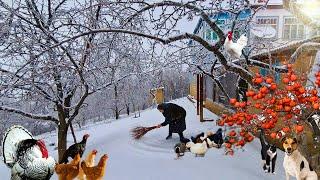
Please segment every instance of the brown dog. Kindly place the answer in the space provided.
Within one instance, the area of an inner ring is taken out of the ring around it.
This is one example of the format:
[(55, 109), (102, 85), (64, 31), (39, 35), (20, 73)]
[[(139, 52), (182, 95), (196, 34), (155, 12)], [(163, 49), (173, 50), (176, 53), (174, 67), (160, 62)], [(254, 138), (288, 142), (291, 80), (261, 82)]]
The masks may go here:
[(311, 167), (305, 157), (299, 152), (298, 147), (298, 143), (296, 138), (284, 138), (282, 141), (283, 147), (285, 151), (286, 154), (284, 158), (283, 166), (285, 170), (286, 174), (286, 180), (289, 180), (290, 176), (296, 177), (297, 180), (318, 180), (317, 174), (316, 173)]

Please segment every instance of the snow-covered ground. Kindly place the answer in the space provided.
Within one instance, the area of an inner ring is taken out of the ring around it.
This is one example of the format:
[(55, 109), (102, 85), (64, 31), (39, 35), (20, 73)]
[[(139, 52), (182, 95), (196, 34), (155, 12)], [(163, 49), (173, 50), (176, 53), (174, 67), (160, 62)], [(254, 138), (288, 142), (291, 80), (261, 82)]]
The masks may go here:
[[(262, 170), (260, 154), (260, 147), (258, 139), (245, 147), (244, 151), (240, 150), (236, 151), (235, 156), (226, 156), (223, 149), (209, 149), (208, 153), (203, 157), (195, 157), (191, 153), (187, 153), (181, 160), (175, 160), (175, 154), (173, 151), (173, 145), (179, 141), (178, 135), (174, 134), (174, 138), (170, 140), (164, 140), (168, 132), (168, 127), (163, 128), (152, 131), (145, 135), (141, 140), (137, 141), (133, 140), (130, 136), (130, 130), (134, 127), (140, 125), (149, 126), (161, 123), (164, 119), (161, 113), (155, 109), (151, 109), (143, 112), (140, 118), (136, 118), (130, 117), (108, 123), (92, 124), (76, 132), (79, 139), (83, 134), (88, 133), (91, 135), (88, 141), (86, 152), (97, 148), (98, 152), (97, 162), (99, 157), (106, 152), (109, 156), (109, 159), (106, 171), (106, 175), (104, 179), (111, 180), (172, 180), (176, 179), (191, 180), (205, 180), (209, 179), (230, 180), (259, 180), (263, 179), (270, 180), (278, 180), (285, 179), (284, 170), (282, 166), (283, 158), (283, 153), (278, 149), (278, 158), (276, 168), (276, 175), (266, 174)], [(179, 104), (187, 110), (187, 129), (184, 136), (189, 137), (203, 131), (214, 130), (218, 129), (213, 122), (200, 123), (196, 114), (196, 108), (186, 97), (172, 102)], [(6, 180), (10, 178), (10, 170), (0, 161), (0, 179)], [(47, 144), (56, 142), (56, 135), (49, 133), (42, 135)], [(216, 119), (217, 116), (205, 110), (205, 118)], [(57, 157), (57, 151), (53, 150), (53, 147), (49, 147), (52, 156)], [(68, 138), (70, 145), (72, 139), (70, 135)], [(52, 179), (58, 179), (55, 175)]]

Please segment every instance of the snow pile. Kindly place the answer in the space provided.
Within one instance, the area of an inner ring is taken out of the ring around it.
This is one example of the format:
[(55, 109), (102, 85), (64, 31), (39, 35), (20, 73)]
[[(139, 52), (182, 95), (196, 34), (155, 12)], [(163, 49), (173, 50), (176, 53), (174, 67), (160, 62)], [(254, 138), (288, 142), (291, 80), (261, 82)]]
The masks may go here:
[[(130, 130), (134, 127), (139, 125), (148, 126), (154, 125), (164, 121), (162, 114), (154, 108), (141, 113), (141, 117), (137, 118), (129, 117), (106, 124), (97, 124), (86, 127), (76, 132), (78, 137), (82, 137), (83, 134), (88, 133), (91, 135), (88, 141), (86, 153), (93, 149), (98, 149), (97, 161), (105, 153), (109, 154), (109, 159), (107, 167), (105, 179), (110, 180), (159, 180), (165, 179), (170, 180), (174, 179), (195, 180), (205, 180), (209, 179), (232, 180), (236, 179), (243, 180), (259, 180), (264, 179), (268, 180), (281, 179), (285, 179), (284, 170), (282, 166), (283, 158), (283, 153), (278, 150), (278, 158), (276, 168), (277, 175), (265, 174), (262, 169), (262, 164), (260, 154), (260, 145), (258, 139), (245, 147), (244, 151), (240, 150), (236, 151), (233, 157), (224, 155), (224, 149), (210, 149), (204, 157), (199, 157), (195, 158), (193, 154), (187, 153), (179, 160), (174, 160), (175, 156), (173, 149), (174, 144), (178, 142), (179, 138), (177, 134), (173, 134), (173, 139), (165, 140), (168, 132), (168, 127), (163, 128), (152, 131), (147, 134), (139, 141), (134, 141), (130, 136)], [(186, 97), (172, 102), (182, 105), (187, 111), (187, 129), (184, 134), (187, 138), (200, 132), (217, 129), (213, 122), (200, 123), (196, 114), (196, 108)], [(1, 161), (0, 168), (1, 179), (10, 179), (10, 172)], [(48, 145), (49, 144), (56, 141), (56, 136), (50, 133), (42, 135)], [(217, 119), (217, 116), (205, 110), (205, 118), (212, 119)], [(51, 154), (57, 157), (57, 151), (50, 147)], [(71, 145), (72, 143), (71, 134), (68, 138)], [(58, 179), (55, 175), (52, 179)]]

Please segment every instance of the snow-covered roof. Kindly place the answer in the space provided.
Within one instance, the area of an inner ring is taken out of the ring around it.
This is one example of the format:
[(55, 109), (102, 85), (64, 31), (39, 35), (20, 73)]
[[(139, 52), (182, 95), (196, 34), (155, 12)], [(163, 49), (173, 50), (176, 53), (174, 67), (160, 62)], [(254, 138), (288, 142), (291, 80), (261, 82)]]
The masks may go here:
[[(271, 52), (268, 53), (272, 54), (277, 53), (288, 50), (295, 48), (297, 48), (301, 45), (308, 42), (320, 42), (320, 36), (317, 36), (307, 39), (296, 41), (291, 42), (281, 46), (275, 48), (269, 51)], [(268, 56), (267, 48), (265, 51), (257, 53), (252, 56), (252, 58), (263, 58)]]
[[(267, 0), (250, 0), (250, 3), (256, 5), (264, 5)], [(269, 0), (268, 5), (283, 5), (283, 1), (281, 0)]]

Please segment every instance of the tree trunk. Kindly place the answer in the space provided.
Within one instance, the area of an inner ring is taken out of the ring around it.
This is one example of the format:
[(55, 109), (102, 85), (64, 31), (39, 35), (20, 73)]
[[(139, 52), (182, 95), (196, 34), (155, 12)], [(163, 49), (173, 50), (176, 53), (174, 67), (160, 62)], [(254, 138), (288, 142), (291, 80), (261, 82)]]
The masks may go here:
[(126, 104), (126, 109), (127, 115), (130, 115), (130, 111), (129, 104)]
[(134, 118), (137, 118), (136, 107), (135, 108), (135, 103), (132, 103), (133, 106)]
[(67, 147), (67, 133), (68, 127), (66, 123), (60, 121), (60, 125), (58, 127), (58, 156), (59, 162), (60, 162)]
[(119, 119), (119, 113), (120, 115), (118, 104), (118, 94), (117, 85), (114, 85), (114, 92), (115, 106), (115, 118), (118, 119)]
[(116, 105), (115, 110), (115, 118), (118, 119), (119, 119), (119, 113), (120, 115), (118, 107)]
[(70, 123), (70, 127), (71, 131), (74, 141), (74, 143), (77, 143), (77, 141), (76, 137), (72, 123), (71, 121)]

